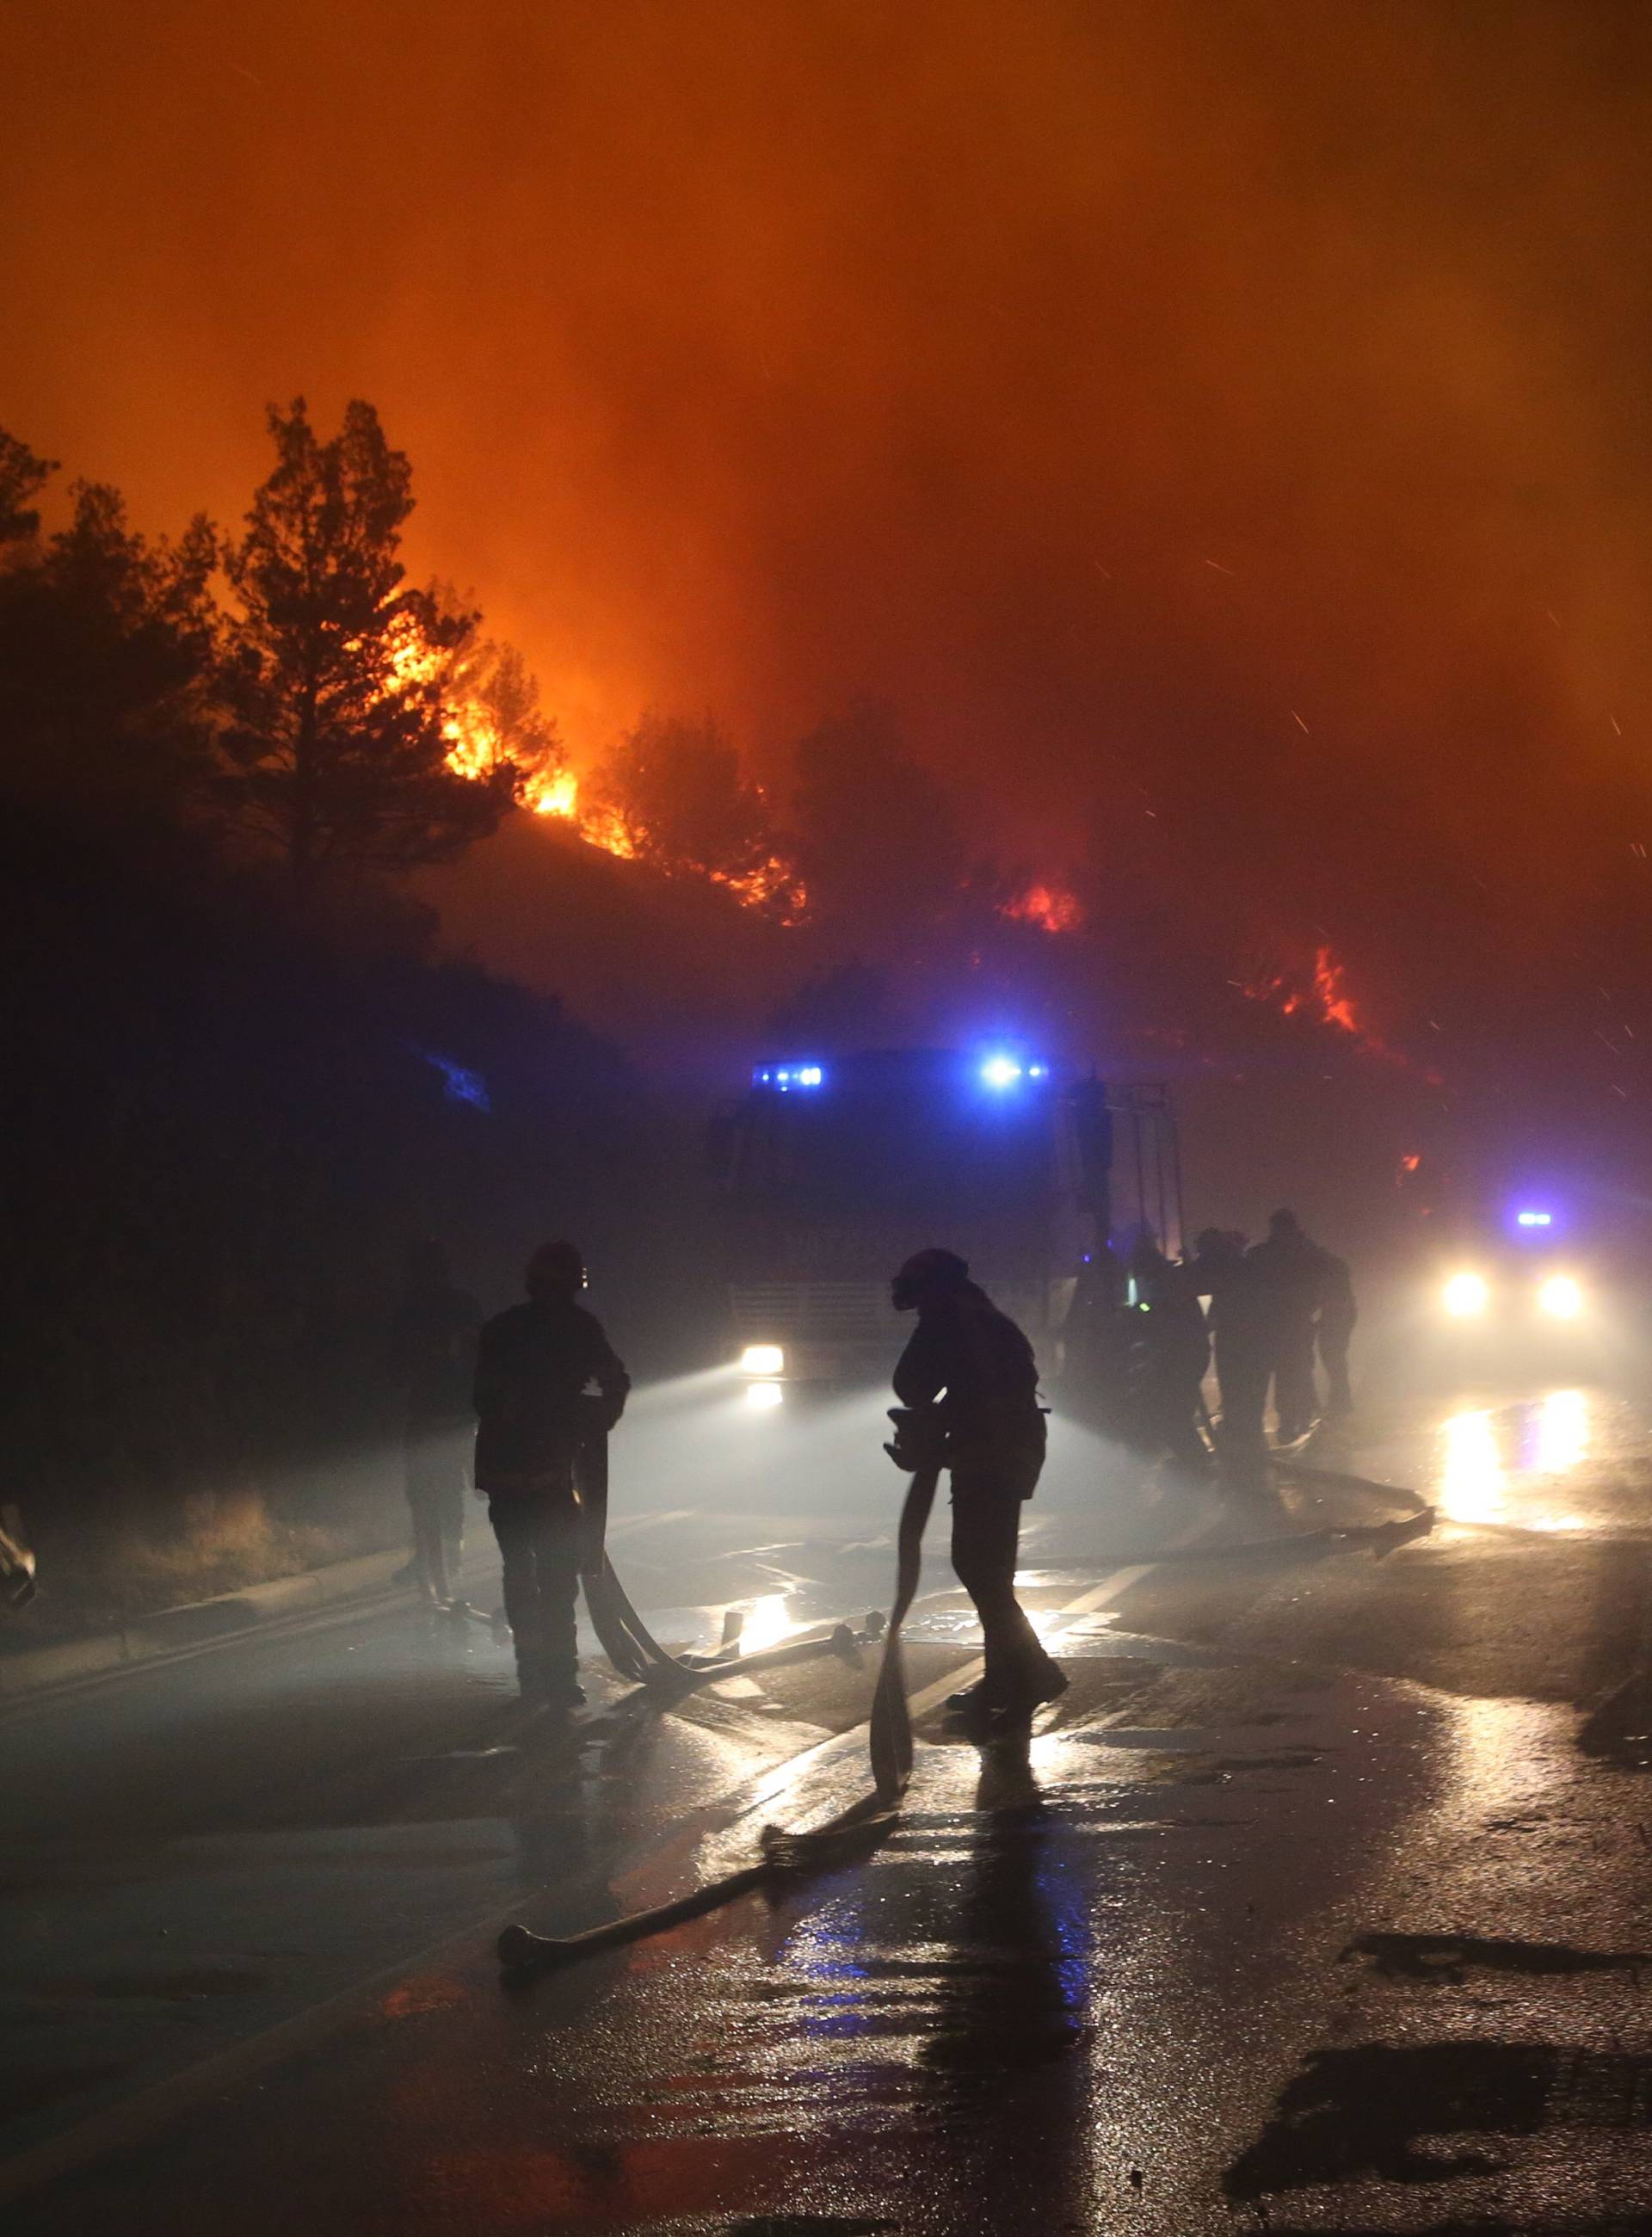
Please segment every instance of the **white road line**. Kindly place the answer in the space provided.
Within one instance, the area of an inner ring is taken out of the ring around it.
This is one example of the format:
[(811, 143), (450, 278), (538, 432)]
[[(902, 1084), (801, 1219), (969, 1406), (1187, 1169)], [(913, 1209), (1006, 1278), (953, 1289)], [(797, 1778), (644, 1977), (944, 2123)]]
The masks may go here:
[(695, 1511), (688, 1509), (655, 1510), (608, 1521), (605, 1536), (611, 1541), (647, 1528), (658, 1527), (692, 1516)]
[[(1158, 1565), (1150, 1561), (1120, 1569), (1056, 1612), (1059, 1616), (1075, 1617), (1093, 1612), (1110, 1599), (1122, 1594)], [(965, 1669), (951, 1673), (909, 1699), (909, 1712), (915, 1720), (950, 1694), (975, 1683), (984, 1673), (984, 1663), (977, 1660)], [(1060, 1634), (1049, 1645), (1052, 1651), (1059, 1653)]]

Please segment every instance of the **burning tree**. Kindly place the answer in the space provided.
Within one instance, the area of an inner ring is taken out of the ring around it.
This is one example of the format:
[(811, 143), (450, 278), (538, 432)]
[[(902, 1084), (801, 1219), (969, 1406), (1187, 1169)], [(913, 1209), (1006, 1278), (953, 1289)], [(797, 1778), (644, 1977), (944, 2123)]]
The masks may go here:
[(436, 684), (442, 702), (448, 767), (463, 777), (489, 781), (503, 769), (511, 772), (516, 800), (536, 813), (573, 815), (578, 786), (553, 719), (543, 711), (538, 682), (516, 649), (481, 635), (477, 616), (460, 613), (451, 589), (433, 584), (429, 594), (442, 612), (453, 614), (463, 625), (450, 650), (427, 644), (409, 616), (400, 669), (407, 681), (421, 680)]
[(804, 892), (788, 862), (763, 789), (743, 772), (737, 751), (709, 716), (695, 722), (650, 713), (618, 742), (603, 763), (581, 815), (582, 827), (593, 842), (619, 855), (651, 863), (671, 875), (699, 875), (731, 889), (743, 901), (790, 921), (803, 908)]
[(508, 756), (472, 775), (455, 769), (446, 681), (450, 660), (473, 640), (477, 617), (453, 611), (434, 592), (406, 589), (399, 553), (402, 527), (413, 508), (409, 459), (388, 445), (372, 406), (353, 400), (338, 436), (318, 441), (302, 399), (268, 413), (277, 465), (255, 494), (242, 540), (226, 545), (222, 558), (241, 609), (223, 665), (225, 795), (235, 821), (280, 854), (301, 885), (330, 867), (373, 865), (395, 869), (449, 859), (493, 829), (517, 798), (518, 772)]

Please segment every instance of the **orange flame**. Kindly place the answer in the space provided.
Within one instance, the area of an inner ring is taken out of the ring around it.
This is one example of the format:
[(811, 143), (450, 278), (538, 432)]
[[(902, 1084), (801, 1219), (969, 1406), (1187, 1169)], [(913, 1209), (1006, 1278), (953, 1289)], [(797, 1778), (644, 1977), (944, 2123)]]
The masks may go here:
[[(536, 815), (555, 817), (572, 823), (584, 841), (621, 860), (637, 860), (638, 850), (621, 817), (611, 807), (581, 804), (579, 776), (572, 768), (561, 764), (523, 771), (518, 788), (519, 803)], [(459, 693), (443, 707), (442, 734), (448, 743), (447, 765), (463, 777), (480, 780), (497, 769), (509, 756), (493, 716), (481, 699)], [(772, 857), (757, 869), (739, 878), (717, 870), (708, 873), (710, 881), (725, 888), (745, 907), (767, 909), (783, 900), (781, 922), (794, 925), (807, 913), (805, 890), (780, 858)], [(394, 689), (404, 690), (443, 681), (444, 655), (427, 643), (412, 613), (403, 613), (392, 626)]]
[(1347, 982), (1346, 967), (1327, 943), (1315, 948), (1311, 978), (1305, 984), (1285, 971), (1276, 971), (1247, 982), (1233, 981), (1249, 1000), (1275, 1003), (1283, 1016), (1305, 1014), (1354, 1039), (1368, 1053), (1400, 1065), (1409, 1061), (1373, 1031), (1363, 1019)]
[(1328, 945), (1316, 950), (1313, 982), (1313, 993), (1325, 1022), (1337, 1027), (1375, 1048), (1382, 1046), (1361, 1025), (1345, 986), (1345, 967), (1335, 959)]
[[(446, 701), (442, 709), (442, 736), (448, 744), (447, 764), (458, 775), (478, 781), (491, 775), (508, 756), (495, 719), (485, 703), (473, 696), (459, 696)], [(401, 691), (443, 680), (444, 654), (426, 641), (413, 614), (405, 610), (391, 624), (393, 687)], [(518, 794), (520, 803), (535, 814), (573, 817), (577, 812), (578, 781), (573, 772), (563, 766), (523, 771)]]
[(578, 820), (578, 780), (574, 771), (566, 768), (546, 780), (535, 795), (525, 802), (535, 815), (557, 816), (572, 820)]
[(1028, 924), (1050, 934), (1074, 933), (1081, 929), (1085, 920), (1082, 906), (1071, 892), (1057, 885), (1041, 882), (1028, 887), (1024, 892), (1002, 906), (1000, 914), (1008, 920)]

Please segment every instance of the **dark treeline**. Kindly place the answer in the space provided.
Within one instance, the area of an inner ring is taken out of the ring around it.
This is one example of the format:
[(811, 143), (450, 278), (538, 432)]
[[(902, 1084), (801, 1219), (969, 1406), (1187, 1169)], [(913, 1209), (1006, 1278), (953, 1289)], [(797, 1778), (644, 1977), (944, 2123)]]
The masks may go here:
[[(393, 882), (400, 869), (451, 857), (506, 813), (525, 770), (558, 749), (515, 678), (519, 761), (469, 778), (448, 770), (439, 691), (418, 676), (389, 688), (409, 619), (425, 647), (486, 663), (474, 618), (403, 590), (396, 553), (406, 476), (362, 406), (334, 445), (318, 444), (299, 409), (273, 417), (279, 459), (237, 544), (198, 521), (174, 544), (135, 535), (113, 491), (77, 487), (67, 526), (45, 534), (35, 501), (50, 470), (13, 439), (0, 440), (0, 863), (5, 880), (4, 1248), (0, 1270), (8, 1342), (0, 1407), (1, 1499), (19, 1507), (51, 1580), (96, 1574), (150, 1600), (360, 1541), (373, 1519), (337, 1493), (344, 1462), (364, 1462), (358, 1480), (393, 1489), (396, 1412), (386, 1331), (410, 1244), (431, 1234), (452, 1243), (461, 1277), (495, 1304), (512, 1293), (525, 1248), (566, 1225), (612, 1262), (635, 1249), (646, 1112), (625, 1060), (558, 1003), (437, 953), (433, 921)], [(201, 1549), (195, 1569), (156, 1555), (169, 1541)], [(211, 1558), (239, 1532), (242, 1569)]]
[(640, 1118), (635, 1090), (618, 1055), (564, 1017), (558, 1003), (382, 938), (386, 927), (303, 925), (253, 880), (228, 876), (188, 847), (137, 861), (14, 819), (5, 843), (10, 934), (3, 1283), (9, 1335), (3, 1432), (10, 1483), (39, 1538), (93, 1518), (177, 1519), (191, 1492), (296, 1488), (310, 1467), (389, 1433), (395, 1416), (386, 1378), (386, 1323), (409, 1243), (424, 1233), (453, 1238), (469, 1278), (496, 1294), (513, 1276), (524, 1235), (578, 1219), (600, 1249), (633, 1184), (628, 1151)]

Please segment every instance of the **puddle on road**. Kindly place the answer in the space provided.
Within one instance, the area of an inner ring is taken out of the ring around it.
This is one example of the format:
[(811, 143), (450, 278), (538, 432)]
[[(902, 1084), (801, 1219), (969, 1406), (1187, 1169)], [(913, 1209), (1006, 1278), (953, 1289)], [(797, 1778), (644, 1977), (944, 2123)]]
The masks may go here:
[(1359, 1937), (1341, 1953), (1344, 1959), (1364, 1956), (1371, 1960), (1373, 1970), (1390, 1978), (1459, 1984), (1472, 1969), (1531, 1977), (1566, 1976), (1602, 1970), (1632, 1970), (1652, 1964), (1652, 1951), (1590, 1951), (1568, 1944), (1541, 1943), (1461, 1934), (1374, 1931)]
[[(1509, 2165), (1510, 2140), (1535, 2136), (1545, 2129), (1632, 2129), (1643, 2126), (1652, 2098), (1652, 2062), (1643, 2056), (1548, 2043), (1449, 2040), (1392, 2045), (1378, 2043), (1315, 2052), (1284, 2089), (1276, 2112), (1257, 2139), (1227, 2169), (1223, 2185), (1231, 2201), (1254, 2202), (1266, 2194), (1354, 2184), (1374, 2177), (1390, 2183), (1441, 2185), (1450, 2180), (1502, 2174)], [(1513, 2226), (1464, 2220), (1458, 2227)]]

